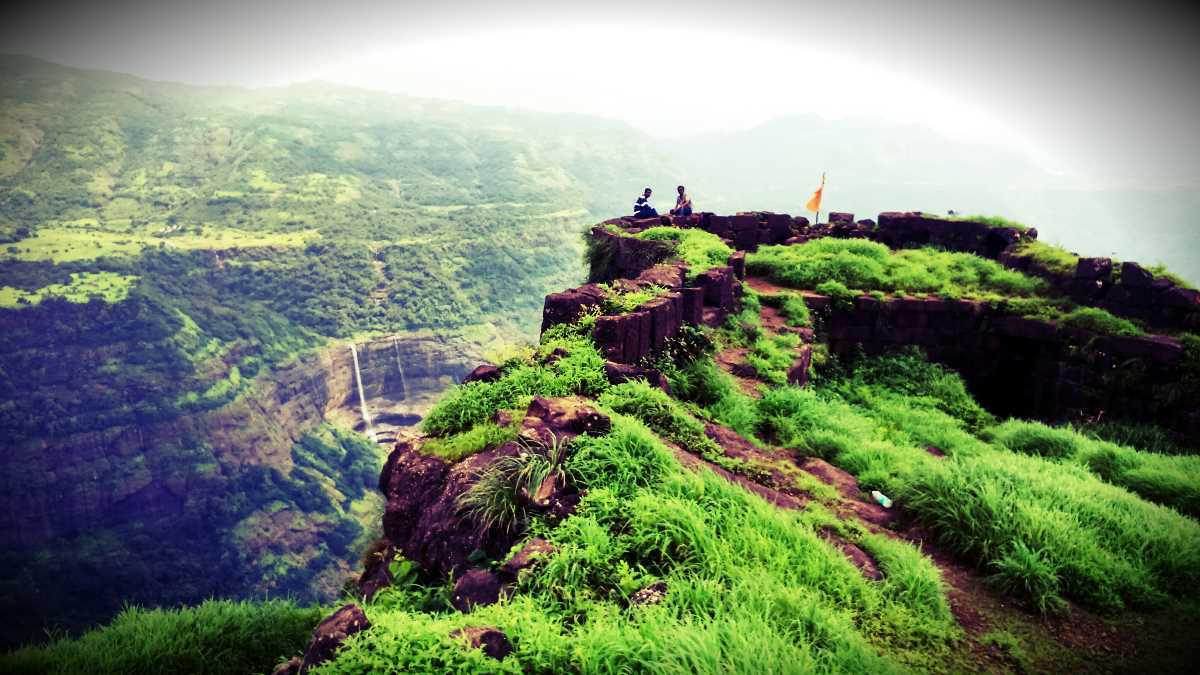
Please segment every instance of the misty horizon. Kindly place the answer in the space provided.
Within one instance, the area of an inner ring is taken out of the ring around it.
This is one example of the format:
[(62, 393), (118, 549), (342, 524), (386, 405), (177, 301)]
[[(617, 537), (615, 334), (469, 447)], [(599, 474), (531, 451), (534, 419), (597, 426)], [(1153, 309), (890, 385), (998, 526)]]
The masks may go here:
[(320, 81), (418, 97), (547, 112), (577, 113), (620, 120), (662, 139), (750, 129), (781, 117), (812, 113), (828, 119), (862, 118), (929, 128), (960, 141), (1018, 149), (1052, 174), (1070, 174), (1089, 184), (1195, 185), (1200, 178), (1196, 54), (1194, 10), (1161, 7), (1140, 12), (1114, 4), (1055, 2), (1034, 10), (1014, 3), (882, 4), (869, 0), (829, 6), (755, 2), (739, 10), (716, 3), (658, 3), (651, 6), (560, 7), (535, 1), (490, 5), (465, 2), (437, 9), (365, 1), (331, 10), (316, 3), (259, 3), (254, 7), (125, 3), (96, 6), (46, 5), (16, 13), (0, 34), (2, 48), (71, 66), (125, 73), (156, 81), (247, 87), (281, 86)]

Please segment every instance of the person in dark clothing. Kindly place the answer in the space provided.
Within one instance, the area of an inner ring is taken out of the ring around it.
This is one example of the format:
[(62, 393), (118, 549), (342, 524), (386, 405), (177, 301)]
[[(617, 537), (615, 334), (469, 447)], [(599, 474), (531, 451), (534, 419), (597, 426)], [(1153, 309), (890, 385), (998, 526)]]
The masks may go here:
[(645, 218), (656, 217), (659, 215), (656, 210), (651, 204), (649, 200), (652, 193), (652, 189), (648, 187), (644, 189), (644, 194), (636, 199), (634, 207), (634, 216), (637, 218)]
[(674, 216), (690, 216), (693, 212), (691, 199), (686, 193), (684, 185), (678, 185), (677, 190), (678, 194), (675, 208), (670, 211), (670, 214)]

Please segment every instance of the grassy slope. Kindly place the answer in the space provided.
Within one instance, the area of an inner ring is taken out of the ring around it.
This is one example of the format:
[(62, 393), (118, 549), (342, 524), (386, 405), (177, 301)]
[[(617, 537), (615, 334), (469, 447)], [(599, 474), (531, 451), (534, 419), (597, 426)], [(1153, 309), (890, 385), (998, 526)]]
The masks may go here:
[[(657, 363), (671, 376), (674, 398), (643, 384), (608, 385), (585, 320), (549, 331), (536, 351), (523, 351), (504, 363), (502, 380), (455, 387), (424, 421), (439, 454), (460, 457), (512, 437), (489, 421), (495, 409), (521, 409), (533, 395), (584, 394), (615, 419), (612, 433), (575, 440), (564, 471), (587, 492), (576, 514), (557, 524), (533, 516), (524, 524), (559, 548), (536, 573), (523, 577), (512, 600), (464, 615), (446, 608), (446, 587), (424, 585), (409, 575), (365, 607), (374, 628), (350, 639), (347, 649), (321, 672), (370, 672), (385, 668), (485, 672), (740, 672), (791, 671), (854, 672), (973, 668), (938, 567), (914, 545), (872, 533), (856, 521), (840, 520), (820, 489), (801, 511), (782, 510), (705, 468), (685, 468), (666, 441), (749, 476), (752, 468), (727, 456), (702, 433), (701, 419), (709, 418), (801, 457), (821, 456), (856, 474), (864, 489), (882, 489), (946, 548), (977, 564), (995, 590), (1036, 611), (1075, 614), (1079, 605), (1115, 615), (1132, 608), (1177, 610), (1196, 600), (1200, 524), (1114, 484), (1120, 479), (1086, 461), (1063, 461), (1085, 452), (1033, 451), (1015, 440), (1028, 427), (997, 422), (974, 402), (958, 377), (911, 354), (825, 366), (812, 388), (767, 387), (759, 400), (743, 394), (704, 352), (678, 347), (674, 360)], [(1029, 667), (1047, 667), (1065, 655), (1044, 633), (1004, 628), (977, 638)], [(464, 625), (504, 629), (517, 651), (501, 663), (465, 649), (450, 633)], [(882, 582), (867, 581), (821, 533), (828, 529), (869, 551), (885, 572)], [(662, 580), (669, 589), (662, 605), (629, 606), (630, 593)], [(1065, 434), (1070, 443), (1092, 448), (1077, 433), (1034, 430), (1036, 438)], [(541, 359), (561, 347), (569, 355), (548, 365)], [(739, 328), (714, 335), (719, 341), (736, 338)], [(927, 452), (926, 445), (944, 450), (945, 458)]]

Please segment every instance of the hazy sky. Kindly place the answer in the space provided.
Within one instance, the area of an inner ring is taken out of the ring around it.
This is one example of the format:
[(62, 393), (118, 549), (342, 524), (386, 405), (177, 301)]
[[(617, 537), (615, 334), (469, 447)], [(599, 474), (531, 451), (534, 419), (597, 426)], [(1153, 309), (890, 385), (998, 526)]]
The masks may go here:
[(1147, 183), (1200, 181), (1200, 13), (1179, 3), (944, 0), (925, 2), (878, 0), (695, 2), (445, 2), (422, 4), (361, 0), (327, 3), (262, 0), (57, 3), (45, 0), (6, 12), (0, 27), (0, 50), (32, 54), (65, 64), (125, 72), (149, 78), (196, 83), (275, 85), (318, 78), (379, 89), (474, 102), (615, 116), (662, 135), (746, 127), (787, 113), (814, 112), (830, 116), (868, 116), (925, 124), (957, 137), (1021, 146), (1050, 166), (1102, 178)]

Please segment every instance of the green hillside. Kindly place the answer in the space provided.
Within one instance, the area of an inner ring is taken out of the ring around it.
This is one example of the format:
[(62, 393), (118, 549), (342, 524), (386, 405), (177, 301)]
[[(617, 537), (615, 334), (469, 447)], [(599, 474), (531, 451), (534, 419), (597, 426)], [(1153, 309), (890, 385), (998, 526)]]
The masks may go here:
[[(22, 57), (0, 56), (0, 326), (0, 414), (6, 507), (16, 517), (0, 531), (5, 550), (0, 599), (5, 615), (25, 617), (5, 631), (5, 641), (28, 639), (48, 626), (78, 628), (108, 617), (125, 603), (194, 602), (211, 595), (289, 594), (307, 600), (329, 597), (356, 560), (379, 504), (371, 491), (381, 457), (370, 444), (319, 432), (320, 418), (279, 418), (256, 403), (283, 379), (301, 377), (313, 364), (296, 360), (338, 339), (403, 332), (466, 335), (469, 340), (517, 340), (537, 326), (543, 294), (582, 278), (580, 232), (592, 209), (619, 201), (659, 163), (626, 126), (592, 119), (474, 108), (318, 84), (263, 90), (190, 87), (72, 69)], [(286, 517), (311, 533), (302, 537), (246, 534), (286, 531)], [(322, 434), (323, 442), (286, 442), (309, 432)], [(269, 433), (275, 448), (265, 448), (254, 434)]]

